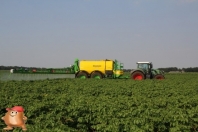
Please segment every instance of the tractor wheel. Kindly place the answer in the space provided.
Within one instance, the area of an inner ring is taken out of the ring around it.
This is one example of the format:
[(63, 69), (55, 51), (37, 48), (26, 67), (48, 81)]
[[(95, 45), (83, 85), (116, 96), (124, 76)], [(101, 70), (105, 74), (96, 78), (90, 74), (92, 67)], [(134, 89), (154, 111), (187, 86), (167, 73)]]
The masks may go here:
[(144, 80), (145, 78), (143, 73), (141, 72), (137, 72), (139, 71), (132, 73), (131, 75), (131, 79), (136, 80)]
[(84, 79), (88, 78), (87, 74), (84, 72), (79, 72), (76, 76), (76, 78), (80, 78)]
[(91, 78), (100, 79), (102, 79), (103, 78), (101, 74), (102, 73), (97, 72), (93, 72), (91, 75)]
[(165, 77), (163, 75), (159, 74), (155, 76), (154, 75), (154, 79), (161, 80), (165, 79)]

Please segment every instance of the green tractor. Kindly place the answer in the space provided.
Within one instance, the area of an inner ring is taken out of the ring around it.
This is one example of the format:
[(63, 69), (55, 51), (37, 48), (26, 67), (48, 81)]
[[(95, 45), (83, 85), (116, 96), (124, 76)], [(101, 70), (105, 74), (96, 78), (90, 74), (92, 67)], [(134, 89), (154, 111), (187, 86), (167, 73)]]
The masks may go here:
[(137, 62), (137, 69), (132, 69), (130, 73), (131, 77), (131, 79), (136, 80), (152, 79), (158, 79), (160, 80), (165, 79), (163, 71), (161, 71), (157, 69), (153, 69), (152, 70), (153, 66), (152, 62)]

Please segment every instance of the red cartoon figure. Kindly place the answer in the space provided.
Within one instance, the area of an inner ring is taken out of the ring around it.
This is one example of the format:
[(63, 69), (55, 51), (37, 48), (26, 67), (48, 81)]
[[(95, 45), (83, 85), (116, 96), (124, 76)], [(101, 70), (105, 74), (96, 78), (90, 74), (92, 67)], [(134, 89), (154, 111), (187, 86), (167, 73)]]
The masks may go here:
[(2, 116), (2, 120), (4, 120), (4, 121), (7, 126), (7, 127), (3, 129), (5, 130), (12, 130), (14, 126), (15, 127), (19, 127), (22, 128), (23, 131), (26, 131), (27, 129), (25, 124), (27, 120), (27, 118), (24, 114), (24, 108), (21, 106), (14, 106), (13, 108), (9, 108), (5, 109), (7, 110), (7, 112), (3, 118)]

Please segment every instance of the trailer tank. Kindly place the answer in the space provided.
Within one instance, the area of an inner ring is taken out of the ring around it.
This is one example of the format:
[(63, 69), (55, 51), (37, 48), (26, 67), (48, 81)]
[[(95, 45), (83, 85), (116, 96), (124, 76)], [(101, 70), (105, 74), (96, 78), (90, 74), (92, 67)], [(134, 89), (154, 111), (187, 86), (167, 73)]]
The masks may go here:
[(118, 62), (116, 59), (115, 61), (106, 59), (107, 60), (83, 60), (79, 61), (79, 71), (76, 75), (76, 78), (107, 78), (105, 77), (119, 78), (123, 76), (123, 63), (118, 63)]

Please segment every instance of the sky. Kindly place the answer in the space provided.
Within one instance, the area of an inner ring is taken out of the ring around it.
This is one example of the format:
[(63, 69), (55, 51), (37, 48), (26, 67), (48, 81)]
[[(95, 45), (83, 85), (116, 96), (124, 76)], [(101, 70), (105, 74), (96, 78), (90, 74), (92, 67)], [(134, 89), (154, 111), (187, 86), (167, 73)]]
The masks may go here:
[(0, 0), (0, 65), (7, 66), (43, 67), (50, 68), (59, 68), (71, 66), (76, 58), (80, 60), (101, 60), (108, 59), (117, 60), (124, 63), (124, 68), (129, 69), (136, 68), (136, 62), (141, 61), (149, 61), (153, 63), (154, 68), (178, 67), (179, 68), (198, 67), (198, 0), (41, 0)]

